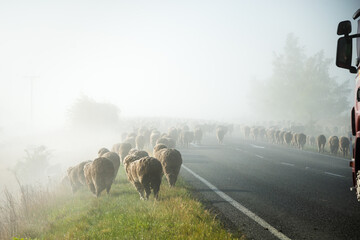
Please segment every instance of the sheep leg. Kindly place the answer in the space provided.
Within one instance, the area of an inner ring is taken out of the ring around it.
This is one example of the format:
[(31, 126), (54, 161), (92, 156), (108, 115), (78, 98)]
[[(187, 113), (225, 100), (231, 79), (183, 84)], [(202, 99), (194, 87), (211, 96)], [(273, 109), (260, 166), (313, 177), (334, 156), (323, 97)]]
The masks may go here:
[(151, 192), (150, 185), (150, 183), (148, 183), (144, 185), (145, 193), (146, 194), (145, 197), (147, 201), (149, 198), (149, 196)]
[(138, 192), (139, 192), (140, 198), (142, 200), (146, 199), (144, 197), (144, 188), (141, 183), (137, 182), (135, 182), (134, 185)]
[(158, 199), (158, 193), (160, 189), (161, 179), (161, 178), (157, 179), (154, 179), (151, 183), (151, 187), (153, 190), (154, 196), (157, 201)]
[(96, 195), (96, 192), (95, 187), (93, 183), (89, 183), (88, 185), (91, 192)]

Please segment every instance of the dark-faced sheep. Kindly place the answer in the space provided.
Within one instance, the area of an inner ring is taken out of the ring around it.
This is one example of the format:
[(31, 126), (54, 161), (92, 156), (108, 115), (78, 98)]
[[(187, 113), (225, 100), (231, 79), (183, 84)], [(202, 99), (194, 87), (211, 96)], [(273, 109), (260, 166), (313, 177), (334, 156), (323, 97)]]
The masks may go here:
[(108, 152), (104, 154), (100, 157), (104, 157), (108, 159), (113, 163), (114, 167), (114, 181), (117, 175), (118, 171), (118, 170), (120, 166), (120, 158), (118, 154), (114, 152)]
[(343, 135), (340, 139), (340, 150), (343, 154), (344, 157), (347, 156), (347, 155), (349, 151), (349, 147), (350, 143), (349, 138), (348, 138), (344, 136)]
[(120, 145), (118, 154), (122, 163), (123, 163), (125, 158), (128, 154), (132, 147), (130, 143), (121, 143)]
[(337, 155), (337, 154), (339, 147), (339, 140), (337, 136), (331, 136), (329, 139), (330, 152), (335, 155)]
[(319, 135), (317, 138), (318, 151), (320, 154), (321, 150), (324, 154), (325, 143), (326, 145), (326, 137), (323, 135)]
[(108, 195), (114, 178), (114, 172), (115, 172), (113, 163), (108, 159), (103, 157), (100, 157), (96, 159), (93, 162), (85, 164), (84, 169), (84, 173), (86, 181), (87, 184), (91, 192), (97, 196), (95, 197), (99, 197), (101, 193), (105, 188), (107, 192)]
[[(125, 159), (124, 163), (125, 165), (125, 169), (127, 174), (128, 180), (132, 183), (139, 193), (140, 199), (144, 200), (148, 200), (152, 188), (154, 195), (155, 199), (158, 199), (158, 194), (160, 187), (162, 176), (162, 166), (160, 162), (156, 158), (150, 157), (144, 157), (138, 160), (133, 160), (136, 159), (133, 155), (128, 155)], [(145, 190), (145, 195), (143, 194)]]
[(155, 154), (158, 156), (158, 160), (161, 162), (164, 174), (171, 188), (175, 185), (182, 163), (182, 158), (180, 153), (177, 149), (173, 149), (164, 148), (160, 150)]
[(84, 165), (92, 161), (85, 161), (83, 162), (82, 162), (73, 167), (68, 168), (67, 173), (68, 173), (68, 177), (71, 187), (73, 193), (74, 193), (82, 186), (86, 185), (86, 183), (84, 173)]

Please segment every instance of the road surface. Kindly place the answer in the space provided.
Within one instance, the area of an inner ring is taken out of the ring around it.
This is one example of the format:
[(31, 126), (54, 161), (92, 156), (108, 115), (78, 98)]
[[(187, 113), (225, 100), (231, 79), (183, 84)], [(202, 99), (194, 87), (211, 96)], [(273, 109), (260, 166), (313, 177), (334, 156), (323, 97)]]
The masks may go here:
[[(181, 149), (184, 166), (181, 170), (181, 174), (196, 190), (204, 201), (219, 211), (224, 218), (231, 223), (232, 227), (243, 232), (250, 239), (360, 239), (360, 204), (357, 200), (354, 192), (350, 192), (348, 188), (352, 185), (351, 172), (349, 160), (300, 150), (290, 147), (252, 141), (239, 138), (226, 136), (224, 144), (219, 146), (214, 136), (206, 138), (201, 145), (193, 145), (188, 149)], [(251, 216), (235, 207), (240, 206), (249, 211)], [(269, 225), (263, 225), (261, 221)]]

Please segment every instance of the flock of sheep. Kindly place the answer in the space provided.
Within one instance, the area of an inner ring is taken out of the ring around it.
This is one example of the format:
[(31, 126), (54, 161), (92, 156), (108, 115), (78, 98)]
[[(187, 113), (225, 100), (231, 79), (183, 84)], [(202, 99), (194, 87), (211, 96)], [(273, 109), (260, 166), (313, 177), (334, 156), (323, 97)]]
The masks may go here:
[(326, 143), (328, 143), (329, 148), (331, 154), (337, 155), (339, 150), (340, 150), (343, 156), (348, 156), (349, 152), (350, 141), (348, 137), (344, 136), (339, 137), (337, 136), (333, 136), (329, 137), (327, 142), (325, 135), (321, 134), (316, 137), (314, 136), (307, 136), (303, 133), (300, 133), (272, 128), (267, 129), (263, 127), (254, 127), (244, 126), (243, 128), (244, 138), (250, 138), (254, 140), (264, 140), (276, 144), (286, 144), (290, 146), (298, 147), (299, 149), (303, 149), (306, 143), (309, 145), (314, 147), (317, 146), (319, 152), (325, 152)]
[[(111, 151), (106, 148), (99, 149), (98, 156), (95, 160), (82, 162), (73, 167), (69, 167), (67, 171), (67, 178), (70, 182), (71, 188), (74, 193), (82, 186), (87, 186), (96, 197), (99, 197), (102, 191), (106, 190), (108, 194), (116, 177), (121, 164), (124, 166), (128, 181), (132, 183), (140, 195), (140, 199), (147, 200), (152, 190), (155, 198), (157, 200), (163, 174), (172, 188), (175, 184), (182, 164), (182, 158), (181, 154), (175, 147), (177, 143), (186, 147), (191, 142), (195, 140), (201, 141), (202, 136), (198, 137), (199, 133), (195, 134), (186, 127), (182, 129), (171, 128), (167, 134), (161, 134), (155, 129), (150, 131), (146, 127), (142, 127), (136, 133), (124, 134), (122, 143), (113, 144)], [(143, 150), (145, 146), (149, 146), (153, 147), (153, 152), (151, 157), (147, 151)]]
[[(163, 174), (171, 187), (175, 185), (182, 163), (182, 157), (179, 151), (174, 148), (177, 146), (188, 148), (190, 143), (200, 144), (205, 133), (215, 131), (219, 144), (223, 144), (224, 137), (227, 133), (231, 134), (234, 129), (233, 125), (222, 125), (218, 126), (204, 125), (197, 125), (192, 132), (186, 124), (182, 128), (171, 127), (168, 132), (162, 134), (156, 129), (150, 130), (145, 126), (132, 133), (122, 135), (123, 142), (114, 144), (110, 152), (107, 148), (101, 148), (98, 152), (98, 157), (92, 161), (84, 161), (68, 169), (68, 177), (73, 192), (75, 192), (82, 186), (88, 186), (91, 192), (98, 197), (105, 188), (108, 194), (117, 175), (121, 163), (124, 166), (129, 182), (131, 182), (139, 193), (141, 199), (147, 200), (152, 190), (155, 198), (157, 200)], [(319, 152), (324, 152), (327, 144), (331, 153), (337, 156), (339, 149), (342, 153), (344, 157), (349, 154), (350, 139), (344, 136), (340, 137), (334, 136), (329, 137), (327, 142), (325, 135), (321, 134), (317, 137), (311, 136), (307, 136), (303, 133), (298, 133), (291, 131), (273, 128), (241, 126), (241, 130), (245, 138), (266, 141), (275, 144), (284, 144), (302, 149), (304, 148), (305, 144), (315, 147), (317, 146)], [(152, 156), (149, 156), (148, 152), (143, 150), (145, 146), (153, 149)]]

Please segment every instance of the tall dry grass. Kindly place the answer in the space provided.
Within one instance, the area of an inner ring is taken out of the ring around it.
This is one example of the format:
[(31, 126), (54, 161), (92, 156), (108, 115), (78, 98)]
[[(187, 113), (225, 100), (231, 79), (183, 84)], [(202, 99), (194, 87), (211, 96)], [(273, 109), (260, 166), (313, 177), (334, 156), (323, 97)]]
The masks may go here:
[[(45, 185), (26, 185), (21, 183), (16, 175), (15, 176), (18, 185), (18, 189), (14, 191), (13, 189), (4, 188), (1, 195), (3, 196), (0, 202), (0, 239), (10, 239), (20, 235), (27, 238), (30, 238), (36, 235), (43, 230), (42, 228), (47, 225), (42, 222), (46, 219), (41, 216), (46, 213), (46, 210), (53, 205), (63, 196), (67, 194), (61, 186), (55, 187), (49, 183)], [(27, 230), (31, 229), (31, 231)]]

